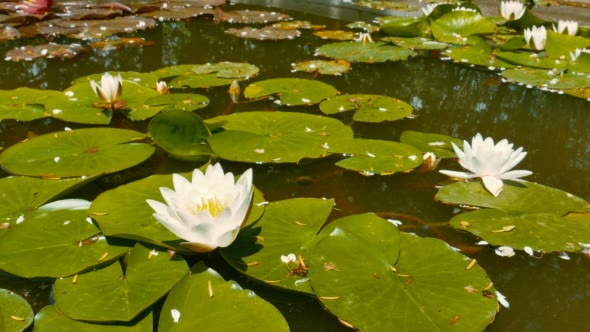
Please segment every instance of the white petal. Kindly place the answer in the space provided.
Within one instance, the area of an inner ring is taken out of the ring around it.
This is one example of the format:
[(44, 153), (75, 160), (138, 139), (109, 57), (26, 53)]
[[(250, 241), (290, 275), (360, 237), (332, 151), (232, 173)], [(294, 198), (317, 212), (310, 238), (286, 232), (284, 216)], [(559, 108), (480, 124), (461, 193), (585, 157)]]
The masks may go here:
[(481, 178), (486, 189), (496, 197), (499, 195), (503, 188), (503, 181), (493, 176), (485, 176)]
[(476, 175), (471, 173), (462, 172), (447, 170), (439, 170), (439, 172), (450, 177), (462, 179), (470, 179), (476, 177)]
[(510, 171), (505, 173), (498, 176), (496, 176), (500, 179), (505, 180), (512, 180), (531, 175), (532, 173), (531, 171), (525, 170), (513, 170), (515, 171)]
[(86, 210), (91, 206), (91, 202), (81, 199), (63, 199), (65, 200), (60, 200), (49, 203), (42, 206), (37, 210), (41, 211), (45, 211), (68, 210)]

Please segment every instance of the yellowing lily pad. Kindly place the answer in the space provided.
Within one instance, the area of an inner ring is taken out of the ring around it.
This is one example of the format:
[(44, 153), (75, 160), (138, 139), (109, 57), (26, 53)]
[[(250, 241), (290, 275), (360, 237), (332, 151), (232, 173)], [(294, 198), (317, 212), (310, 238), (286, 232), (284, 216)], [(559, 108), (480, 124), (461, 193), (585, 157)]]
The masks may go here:
[(395, 61), (406, 60), (410, 57), (417, 54), (411, 50), (404, 48), (390, 45), (380, 42), (370, 42), (364, 43), (354, 41), (356, 42), (343, 42), (327, 44), (320, 47), (316, 53), (319, 55), (337, 59), (346, 60), (350, 62), (357, 62), (372, 63), (390, 61)]
[(332, 86), (317, 80), (313, 80), (294, 78), (279, 78), (260, 81), (248, 85), (244, 91), (244, 97), (251, 99), (258, 98), (278, 94), (280, 105), (292, 106), (295, 105), (305, 105), (316, 104), (323, 100), (338, 94), (338, 91)]
[(355, 110), (353, 120), (361, 122), (374, 122), (393, 121), (402, 119), (412, 114), (412, 106), (398, 99), (379, 95), (355, 94), (346, 94), (329, 98), (320, 104), (320, 110), (326, 114), (335, 114), (348, 111)]
[(0, 163), (5, 170), (14, 174), (45, 177), (73, 177), (95, 175), (114, 172), (134, 166), (142, 162), (151, 156), (155, 149), (151, 146), (143, 143), (134, 143), (133, 140), (141, 140), (145, 138), (144, 134), (129, 130), (109, 128), (88, 128), (47, 134), (35, 137), (25, 142), (16, 144), (5, 150), (0, 156)]
[(317, 31), (313, 33), (314, 35), (323, 39), (342, 40), (354, 40), (356, 37), (355, 33), (350, 31), (338, 30), (324, 30), (322, 31)]

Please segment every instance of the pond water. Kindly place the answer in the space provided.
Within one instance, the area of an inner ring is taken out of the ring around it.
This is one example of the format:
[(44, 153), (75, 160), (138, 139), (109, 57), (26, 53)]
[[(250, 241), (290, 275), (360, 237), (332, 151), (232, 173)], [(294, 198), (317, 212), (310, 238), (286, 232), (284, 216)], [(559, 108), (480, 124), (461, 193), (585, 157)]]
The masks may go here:
[[(404, 130), (438, 133), (469, 140), (476, 132), (499, 139), (505, 138), (526, 150), (528, 155), (518, 168), (534, 171), (528, 180), (564, 190), (585, 199), (590, 200), (590, 103), (585, 100), (502, 82), (498, 74), (440, 60), (437, 52), (426, 52), (408, 61), (377, 64), (353, 64), (352, 70), (343, 76), (319, 76), (315, 78), (336, 87), (340, 92), (388, 95), (406, 101), (414, 107), (415, 118), (377, 124), (353, 123), (350, 114), (338, 115), (339, 119), (352, 126), (356, 137), (399, 141), (400, 135)], [(269, 201), (298, 197), (327, 197), (336, 199), (336, 209), (331, 218), (366, 212), (375, 212), (385, 217), (403, 220), (401, 230), (442, 239), (479, 262), (496, 286), (509, 300), (510, 308), (500, 310), (488, 331), (523, 331), (586, 330), (590, 324), (590, 260), (581, 254), (570, 254), (571, 260), (560, 259), (557, 254), (547, 254), (540, 258), (532, 258), (520, 251), (511, 259), (496, 256), (492, 247), (476, 246), (477, 237), (451, 228), (447, 223), (454, 215), (452, 207), (434, 201), (436, 186), (448, 183), (447, 178), (437, 172), (366, 177), (334, 166), (335, 158), (307, 160), (297, 165), (257, 165), (223, 162), (224, 168), (239, 173), (250, 167), (254, 168), (254, 182)], [(38, 59), (30, 62), (0, 62), (0, 89), (23, 87), (64, 90), (74, 78), (107, 71), (134, 71), (145, 72), (172, 65), (210, 63), (222, 61), (246, 62), (260, 66), (260, 73), (254, 80), (287, 77), (312, 78), (312, 73), (291, 73), (291, 63), (313, 59), (315, 49), (326, 42), (304, 30), (300, 38), (286, 41), (259, 41), (236, 38), (223, 32), (232, 25), (203, 19), (185, 22), (161, 22), (154, 30), (133, 34), (155, 42), (157, 46), (127, 47), (113, 51), (95, 50), (71, 60)], [(349, 330), (321, 308), (319, 303), (308, 297), (277, 292), (247, 279), (224, 265), (214, 253), (206, 261), (227, 277), (233, 278), (274, 304), (285, 316), (292, 331), (342, 331)], [(191, 171), (196, 164), (166, 158), (161, 149), (145, 163), (130, 170), (106, 176), (70, 196), (91, 199), (104, 190), (148, 175)], [(69, 127), (80, 128), (84, 126), (46, 119), (25, 123), (5, 121), (0, 124), (0, 146), (6, 148), (24, 139)], [(203, 118), (236, 112), (277, 110), (283, 108), (267, 100), (233, 105), (225, 87), (198, 91), (211, 99), (210, 106), (196, 112)], [(51, 280), (26, 281), (0, 274), (0, 288), (8, 288), (26, 297), (36, 311), (48, 303)], [(325, 25), (330, 29), (343, 29), (348, 21), (316, 16), (300, 11), (288, 11), (274, 8), (295, 18)], [(147, 121), (135, 123), (115, 116), (113, 126), (147, 132)], [(0, 43), (0, 54), (25, 43), (42, 43), (42, 38)], [(316, 106), (296, 106), (288, 110), (316, 114), (321, 114)], [(453, 161), (444, 160), (438, 169), (454, 168)], [(235, 5), (233, 9), (261, 7)]]

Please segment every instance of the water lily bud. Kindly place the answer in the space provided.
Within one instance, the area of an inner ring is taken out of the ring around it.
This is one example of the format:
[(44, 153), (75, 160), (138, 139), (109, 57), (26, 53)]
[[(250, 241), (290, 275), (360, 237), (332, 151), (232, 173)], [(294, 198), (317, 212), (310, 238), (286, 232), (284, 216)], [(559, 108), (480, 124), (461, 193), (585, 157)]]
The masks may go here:
[(173, 180), (174, 190), (161, 186), (160, 191), (166, 204), (148, 198), (147, 202), (155, 212), (153, 216), (164, 226), (180, 238), (186, 241), (181, 244), (197, 252), (208, 252), (220, 247), (227, 247), (235, 240), (246, 217), (251, 204), (253, 194), (252, 177), (252, 169), (248, 169), (234, 185), (234, 177), (232, 173), (224, 173), (220, 164), (208, 165), (204, 174), (198, 169), (194, 169), (191, 182), (179, 174), (173, 174)]
[(231, 99), (233, 103), (237, 103), (239, 101), (241, 90), (240, 86), (237, 80), (234, 80), (231, 84), (229, 89), (228, 91)]
[(166, 82), (162, 81), (158, 81), (156, 84), (156, 88), (157, 92), (163, 95), (169, 94), (169, 89)]
[(578, 28), (578, 23), (575, 21), (569, 21), (559, 20), (558, 23), (557, 28), (553, 23), (553, 30), (556, 32), (573, 36), (576, 35)]
[(49, 11), (49, 8), (53, 5), (53, 0), (27, 0), (18, 6), (18, 9), (28, 14), (33, 15), (40, 15), (44, 14)]
[(503, 18), (509, 21), (514, 21), (519, 19), (525, 14), (526, 8), (522, 2), (518, 1), (502, 1), (500, 5), (500, 13)]
[(92, 88), (97, 96), (104, 101), (109, 104), (113, 104), (121, 97), (122, 91), (122, 79), (119, 73), (115, 78), (108, 73), (104, 73), (101, 78), (101, 83), (99, 86), (93, 79), (90, 83)]
[(533, 26), (531, 29), (524, 29), (524, 37), (528, 45), (533, 49), (539, 51), (544, 49), (547, 37), (547, 33), (544, 26), (538, 27)]
[(371, 33), (360, 33), (358, 38), (354, 40), (364, 43), (370, 42), (374, 42), (373, 41), (370, 34)]
[(485, 187), (495, 196), (499, 195), (503, 188), (503, 180), (517, 180), (521, 177), (527, 176), (533, 173), (527, 170), (510, 170), (524, 159), (527, 153), (521, 147), (515, 150), (513, 148), (513, 144), (504, 139), (494, 145), (493, 139), (489, 137), (484, 140), (479, 132), (472, 140), (471, 145), (465, 140), (462, 150), (452, 143), (453, 148), (459, 160), (460, 165), (473, 173), (460, 172), (447, 170), (440, 170), (441, 173), (454, 178), (466, 179), (481, 178)]

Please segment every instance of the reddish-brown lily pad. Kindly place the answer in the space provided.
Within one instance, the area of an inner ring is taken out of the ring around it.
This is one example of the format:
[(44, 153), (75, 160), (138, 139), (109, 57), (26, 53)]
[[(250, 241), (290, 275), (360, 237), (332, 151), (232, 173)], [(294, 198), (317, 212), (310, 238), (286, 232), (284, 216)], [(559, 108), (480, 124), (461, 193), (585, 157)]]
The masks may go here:
[(118, 17), (108, 20), (73, 21), (66, 21), (70, 28), (79, 27), (84, 28), (81, 32), (69, 35), (69, 37), (81, 39), (90, 39), (105, 38), (118, 33), (128, 33), (153, 28), (157, 25), (154, 19), (135, 16), (129, 16), (125, 17)]
[(118, 49), (124, 46), (152, 46), (156, 44), (155, 42), (146, 40), (143, 38), (120, 38), (118, 39), (101, 41), (90, 44), (91, 49), (92, 48), (114, 49)]
[(114, 18), (114, 17), (123, 15), (124, 11), (120, 9), (110, 8), (94, 8), (90, 9), (84, 8), (75, 8), (62, 13), (57, 13), (56, 16), (67, 19), (76, 20), (96, 20)]
[(5, 60), (18, 61), (22, 61), (24, 60), (29, 61), (38, 58), (64, 58), (71, 59), (79, 54), (89, 51), (88, 47), (77, 44), (66, 45), (62, 44), (49, 43), (41, 45), (27, 46), (18, 47), (8, 51), (6, 54)]
[(3, 41), (15, 39), (20, 37), (20, 35), (19, 31), (15, 28), (11, 26), (5, 25), (0, 25), (0, 41)]
[(300, 36), (300, 31), (296, 30), (288, 30), (271, 27), (267, 27), (259, 29), (248, 27), (243, 28), (239, 29), (232, 28), (225, 31), (226, 33), (242, 38), (262, 40), (274, 40), (293, 39)]
[(186, 20), (190, 19), (204, 16), (208, 16), (212, 17), (214, 14), (214, 10), (200, 7), (176, 8), (169, 8), (165, 10), (159, 10), (145, 13), (140, 15), (143, 17), (150, 17), (156, 19), (160, 21), (169, 20)]

